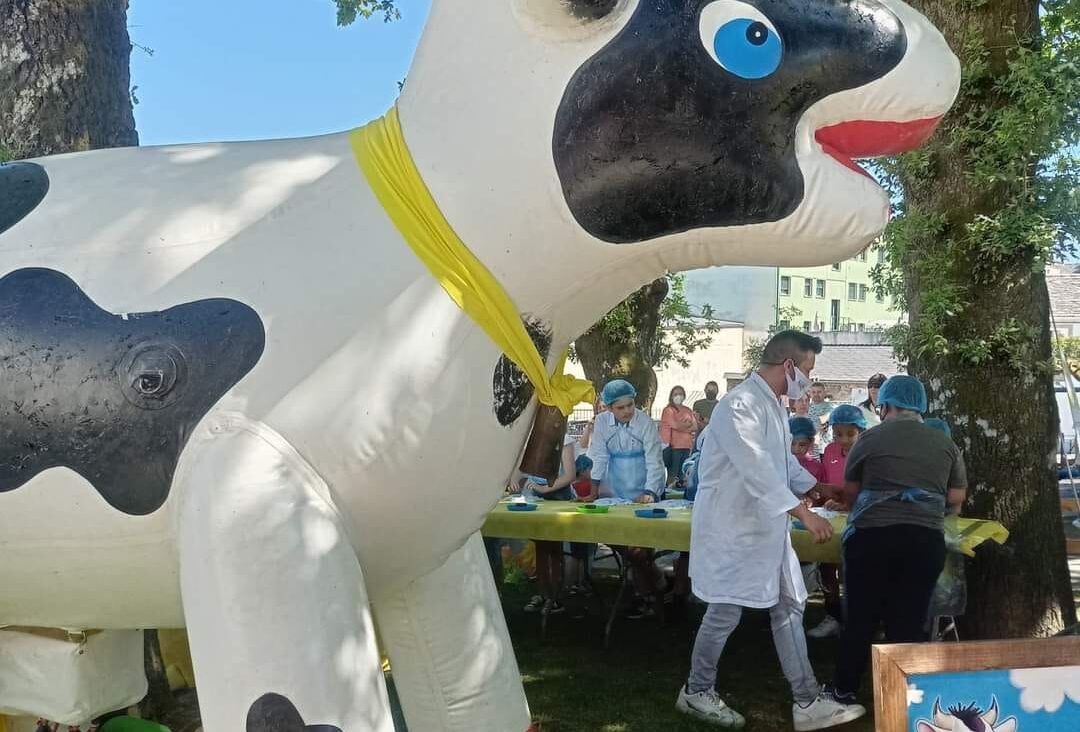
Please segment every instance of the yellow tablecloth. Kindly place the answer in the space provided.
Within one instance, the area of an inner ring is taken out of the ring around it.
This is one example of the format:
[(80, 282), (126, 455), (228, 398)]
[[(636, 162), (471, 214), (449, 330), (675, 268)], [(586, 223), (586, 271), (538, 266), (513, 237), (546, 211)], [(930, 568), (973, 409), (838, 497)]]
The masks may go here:
[[(579, 504), (555, 501), (543, 501), (537, 504), (537, 511), (508, 511), (507, 502), (501, 502), (489, 515), (482, 529), (483, 536), (491, 537), (638, 546), (685, 551), (690, 549), (691, 508), (669, 510), (667, 518), (659, 519), (638, 518), (634, 512), (639, 506), (612, 506), (607, 514), (588, 515), (577, 512)], [(996, 522), (974, 519), (947, 519), (947, 533), (960, 539), (958, 543), (949, 542), (952, 547), (969, 556), (974, 556), (974, 548), (988, 539), (1003, 545), (1009, 536), (1009, 531)], [(846, 515), (832, 519), (835, 535), (831, 542), (819, 545), (814, 543), (809, 532), (792, 528), (791, 536), (793, 545), (800, 559), (805, 562), (840, 563), (840, 536), (847, 524)]]

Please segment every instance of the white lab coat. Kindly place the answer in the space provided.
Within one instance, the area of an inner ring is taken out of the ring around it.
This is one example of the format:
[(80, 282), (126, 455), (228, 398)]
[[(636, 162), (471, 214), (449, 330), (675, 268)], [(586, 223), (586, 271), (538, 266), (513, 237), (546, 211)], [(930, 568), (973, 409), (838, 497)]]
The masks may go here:
[(666, 471), (663, 461), (663, 450), (656, 425), (646, 413), (638, 408), (628, 425), (618, 425), (612, 412), (604, 412), (596, 417), (588, 454), (593, 463), (591, 475), (593, 480), (600, 482), (600, 497), (613, 497), (607, 475), (612, 451), (628, 452), (643, 449), (644, 464), (639, 472), (641, 476), (632, 490), (637, 496), (647, 490), (659, 495), (663, 492), (666, 481)]
[(816, 479), (801, 467), (790, 450), (791, 439), (786, 415), (768, 384), (756, 372), (744, 383), (727, 394), (716, 407), (706, 433), (699, 463), (699, 485), (693, 513), (689, 570), (695, 594), (706, 602), (731, 604), (751, 608), (769, 608), (778, 604), (781, 593), (803, 604), (808, 595), (790, 539), (789, 511), (798, 506), (798, 498), (816, 485)]

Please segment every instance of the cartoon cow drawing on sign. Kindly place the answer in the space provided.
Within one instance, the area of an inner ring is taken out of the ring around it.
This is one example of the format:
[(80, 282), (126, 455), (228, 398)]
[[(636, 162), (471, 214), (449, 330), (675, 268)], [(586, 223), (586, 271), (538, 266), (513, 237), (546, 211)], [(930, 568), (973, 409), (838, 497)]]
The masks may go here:
[[(413, 731), (522, 732), (531, 720), (478, 531), (525, 442), (535, 404), (530, 387), (419, 261), (374, 196), (344, 133), (309, 139), (101, 151), (18, 163), (0, 168), (0, 430), (0, 624), (92, 628), (188, 627), (206, 732), (307, 728), (386, 732), (393, 728), (373, 631), (391, 660), (407, 721)], [(940, 33), (900, 0), (476, 0), (467, 14), (452, 0), (436, 0), (398, 108), (405, 140), (424, 182), (454, 230), (508, 292), (553, 366), (568, 344), (631, 291), (664, 273), (720, 264), (813, 265), (844, 260), (867, 245), (887, 223), (889, 199), (851, 159), (905, 151), (925, 141), (956, 96), (960, 68)]]
[(999, 722), (1000, 712), (998, 702), (995, 696), (989, 709), (984, 713), (974, 704), (966, 706), (958, 705), (949, 709), (947, 713), (942, 710), (940, 699), (934, 702), (933, 721), (921, 720), (917, 723), (917, 732), (1017, 732), (1018, 727), (1016, 718), (1012, 717)]

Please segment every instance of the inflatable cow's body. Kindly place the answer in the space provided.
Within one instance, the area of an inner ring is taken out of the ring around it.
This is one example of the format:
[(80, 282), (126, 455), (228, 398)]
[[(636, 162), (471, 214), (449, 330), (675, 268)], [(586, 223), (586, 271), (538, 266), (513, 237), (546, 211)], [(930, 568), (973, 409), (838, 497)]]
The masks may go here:
[[(374, 630), (391, 660), (411, 730), (522, 732), (530, 719), (495, 590), (476, 531), (498, 497), (529, 430), (533, 391), (472, 320), (449, 299), (378, 204), (344, 134), (301, 140), (102, 151), (0, 167), (0, 567), (0, 625), (94, 628), (188, 627), (206, 732), (332, 729), (355, 732), (392, 730)], [(485, 0), (468, 13), (450, 0), (437, 0), (399, 106), (405, 139), (424, 181), (455, 231), (505, 288), (541, 343), (550, 368), (569, 343), (632, 290), (664, 273), (717, 264), (817, 264), (842, 260), (864, 247), (887, 222), (888, 198), (849, 158), (904, 151), (925, 139), (956, 96), (959, 66), (936, 30), (899, 0)]]

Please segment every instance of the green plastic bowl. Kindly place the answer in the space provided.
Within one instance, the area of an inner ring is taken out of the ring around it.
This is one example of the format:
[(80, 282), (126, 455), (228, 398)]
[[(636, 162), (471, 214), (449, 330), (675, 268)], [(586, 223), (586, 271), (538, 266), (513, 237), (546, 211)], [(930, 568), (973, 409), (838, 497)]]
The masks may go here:
[(138, 719), (126, 716), (112, 718), (100, 727), (100, 732), (171, 732), (170, 728), (152, 721)]
[(577, 512), (584, 514), (603, 514), (609, 512), (609, 506), (603, 505), (587, 504), (577, 507)]

